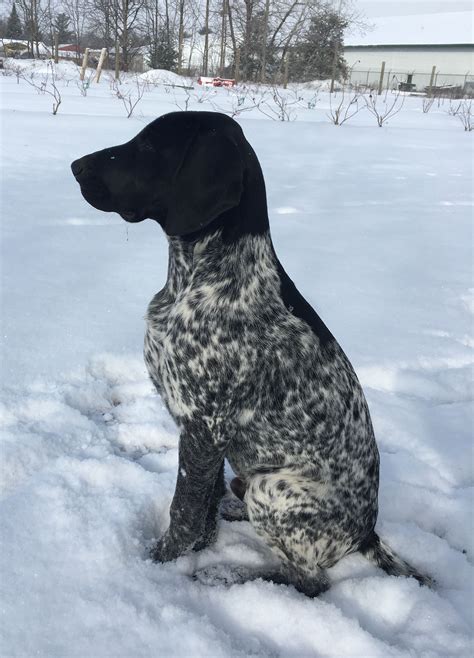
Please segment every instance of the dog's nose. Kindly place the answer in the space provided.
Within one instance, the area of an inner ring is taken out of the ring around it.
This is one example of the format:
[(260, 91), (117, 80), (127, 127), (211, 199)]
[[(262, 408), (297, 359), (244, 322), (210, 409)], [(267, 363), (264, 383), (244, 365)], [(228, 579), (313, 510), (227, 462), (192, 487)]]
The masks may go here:
[(76, 178), (79, 177), (84, 170), (84, 165), (82, 157), (81, 159), (75, 160), (71, 165), (71, 169), (73, 174)]

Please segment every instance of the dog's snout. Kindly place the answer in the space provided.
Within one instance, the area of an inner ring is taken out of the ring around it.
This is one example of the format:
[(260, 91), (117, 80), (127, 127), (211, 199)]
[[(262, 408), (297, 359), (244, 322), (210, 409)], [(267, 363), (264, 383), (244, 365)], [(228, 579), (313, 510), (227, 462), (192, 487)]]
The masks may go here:
[(91, 165), (92, 163), (88, 161), (90, 156), (85, 156), (72, 162), (71, 167), (72, 172), (74, 176), (78, 179), (84, 177), (88, 173), (90, 173)]
[(83, 159), (79, 159), (72, 162), (71, 167), (72, 172), (75, 177), (78, 177), (84, 170), (84, 166)]

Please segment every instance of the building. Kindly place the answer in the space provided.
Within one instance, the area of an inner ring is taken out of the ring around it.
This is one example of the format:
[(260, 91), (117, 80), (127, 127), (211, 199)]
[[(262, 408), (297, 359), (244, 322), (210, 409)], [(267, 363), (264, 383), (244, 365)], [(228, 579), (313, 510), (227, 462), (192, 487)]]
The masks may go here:
[(385, 62), (384, 88), (393, 88), (402, 82), (412, 83), (418, 91), (422, 91), (430, 82), (432, 71), (435, 66), (434, 86), (450, 85), (462, 87), (474, 80), (473, 12), (449, 12), (434, 14), (387, 17), (378, 18), (373, 30), (367, 32), (364, 36), (346, 35), (344, 55), (350, 70), (350, 81), (354, 84), (374, 85), (378, 83), (382, 62)]

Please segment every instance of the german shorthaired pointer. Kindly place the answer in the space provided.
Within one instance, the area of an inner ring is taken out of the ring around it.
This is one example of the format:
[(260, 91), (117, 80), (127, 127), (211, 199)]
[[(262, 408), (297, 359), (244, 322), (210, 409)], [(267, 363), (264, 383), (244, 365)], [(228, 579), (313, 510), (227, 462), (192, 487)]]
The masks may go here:
[(378, 506), (379, 456), (366, 400), (349, 360), (324, 323), (297, 290), (276, 256), (270, 235), (264, 180), (258, 159), (237, 123), (225, 115), (209, 112), (176, 112), (157, 118), (128, 143), (96, 152), (73, 162), (72, 169), (86, 200), (98, 210), (118, 213), (130, 223), (152, 218), (162, 226), (169, 240), (169, 267), (166, 285), (151, 301), (148, 311), (144, 354), (150, 377), (180, 429), (179, 462), (176, 489), (171, 506), (169, 528), (151, 550), (154, 561), (171, 561), (187, 552), (205, 548), (215, 540), (220, 501), (225, 496), (224, 459), (228, 460), (236, 475), (230, 487), (244, 501), (252, 527), (280, 559), (281, 565), (272, 573), (247, 573), (236, 568), (234, 582), (257, 576), (292, 585), (312, 597), (328, 588), (326, 569), (351, 552), (359, 551), (390, 574), (412, 576), (424, 584), (430, 581), (391, 551), (374, 532)]

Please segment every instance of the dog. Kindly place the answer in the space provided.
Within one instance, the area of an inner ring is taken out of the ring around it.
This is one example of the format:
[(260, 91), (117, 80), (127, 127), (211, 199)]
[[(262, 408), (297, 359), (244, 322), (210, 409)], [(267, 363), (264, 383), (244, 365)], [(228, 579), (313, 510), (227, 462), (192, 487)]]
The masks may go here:
[(167, 282), (148, 307), (144, 355), (150, 377), (179, 428), (179, 463), (175, 493), (171, 504), (169, 528), (153, 547), (150, 556), (157, 562), (171, 561), (190, 551), (204, 549), (216, 539), (220, 503), (227, 496), (224, 475), (224, 459), (228, 460), (236, 476), (230, 486), (245, 505), (239, 518), (246, 518), (279, 560), (273, 571), (246, 573), (239, 581), (260, 577), (295, 586), (297, 590), (313, 598), (330, 586), (326, 570), (346, 555), (358, 551), (389, 574), (411, 576), (426, 585), (431, 581), (394, 553), (375, 532), (378, 509), (379, 456), (366, 399), (349, 360), (323, 321), (298, 291), (277, 258), (270, 235), (264, 178), (257, 158), (237, 122), (223, 114), (211, 112), (175, 112), (158, 117), (129, 142), (84, 156), (70, 165), (85, 199), (98, 210), (117, 213), (129, 223), (152, 218), (163, 228), (169, 242), (169, 265)]

